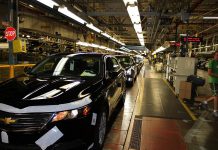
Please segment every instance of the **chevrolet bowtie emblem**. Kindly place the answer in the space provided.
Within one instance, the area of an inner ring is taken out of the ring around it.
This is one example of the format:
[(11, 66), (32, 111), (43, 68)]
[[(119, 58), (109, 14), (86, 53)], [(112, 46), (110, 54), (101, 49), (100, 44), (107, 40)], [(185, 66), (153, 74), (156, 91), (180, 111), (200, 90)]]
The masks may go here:
[(4, 122), (6, 124), (11, 124), (16, 122), (16, 120), (15, 120), (10, 117), (8, 118), (0, 118), (0, 122)]

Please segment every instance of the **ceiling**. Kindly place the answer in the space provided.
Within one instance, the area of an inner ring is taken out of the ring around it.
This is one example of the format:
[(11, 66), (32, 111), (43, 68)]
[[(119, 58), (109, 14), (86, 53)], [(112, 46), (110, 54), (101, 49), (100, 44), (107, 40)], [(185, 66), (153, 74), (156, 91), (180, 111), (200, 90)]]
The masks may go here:
[[(143, 32), (144, 36), (145, 46), (149, 48), (156, 46), (162, 45), (166, 40), (170, 41), (179, 39), (176, 35), (183, 33), (187, 33), (190, 35), (195, 35), (202, 36), (208, 38), (218, 33), (218, 20), (207, 20), (203, 19), (203, 16), (211, 16), (218, 17), (218, 0), (138, 0), (138, 5), (140, 13)], [(123, 0), (53, 0), (68, 7), (71, 7), (73, 12), (87, 21), (92, 23), (103, 31), (107, 32), (128, 45), (140, 45), (136, 34), (125, 6)], [(20, 0), (21, 2), (28, 3), (28, 0)]]

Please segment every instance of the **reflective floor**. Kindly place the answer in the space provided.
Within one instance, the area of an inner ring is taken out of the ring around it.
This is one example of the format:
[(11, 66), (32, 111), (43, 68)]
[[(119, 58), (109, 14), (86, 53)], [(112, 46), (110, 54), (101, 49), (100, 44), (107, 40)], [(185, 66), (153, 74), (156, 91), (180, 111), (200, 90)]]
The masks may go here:
[(200, 117), (195, 122), (192, 114), (188, 110), (186, 106), (183, 106), (169, 86), (165, 80), (163, 80), (161, 73), (157, 73), (146, 63), (139, 74), (134, 86), (128, 90), (125, 104), (123, 108), (118, 109), (114, 116), (114, 120), (112, 119), (103, 150), (121, 150), (125, 149), (138, 150), (184, 150), (188, 149), (193, 150), (217, 150), (218, 148), (218, 127), (217, 120), (211, 116), (211, 112), (202, 112)]

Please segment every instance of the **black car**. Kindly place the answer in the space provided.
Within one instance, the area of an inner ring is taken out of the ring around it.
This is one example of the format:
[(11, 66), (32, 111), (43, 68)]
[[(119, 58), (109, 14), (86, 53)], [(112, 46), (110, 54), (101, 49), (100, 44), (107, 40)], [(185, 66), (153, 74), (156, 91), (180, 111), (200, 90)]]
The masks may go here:
[(48, 149), (75, 149), (79, 150), (84, 149), (101, 149), (104, 141), (106, 131), (107, 123), (113, 111), (118, 104), (124, 104), (126, 90), (125, 85), (125, 78), (124, 71), (115, 58), (109, 55), (99, 54), (61, 54), (50, 56), (39, 63), (31, 69), (26, 69), (26, 74), (21, 75), (0, 84), (0, 130), (1, 134), (0, 143), (0, 149), (21, 149), (19, 150), (32, 149), (41, 150)]
[(136, 64), (131, 56), (123, 55), (119, 55), (115, 56), (119, 62), (125, 70), (126, 78), (126, 83), (131, 85), (132, 86), (133, 86), (135, 79), (136, 81), (137, 73), (137, 68)]
[(137, 55), (133, 57), (137, 67), (137, 73), (138, 75), (144, 63), (143, 62), (143, 57), (141, 56), (137, 56)]

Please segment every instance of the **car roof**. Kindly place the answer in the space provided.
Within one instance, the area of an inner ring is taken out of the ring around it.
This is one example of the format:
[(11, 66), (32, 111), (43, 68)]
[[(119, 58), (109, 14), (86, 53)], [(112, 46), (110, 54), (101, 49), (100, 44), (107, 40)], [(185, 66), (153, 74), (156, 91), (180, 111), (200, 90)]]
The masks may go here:
[(78, 55), (88, 56), (92, 56), (96, 57), (94, 56), (99, 57), (112, 56), (108, 54), (94, 53), (57, 53), (59, 54), (54, 54), (50, 56), (70, 56), (68, 57)]

